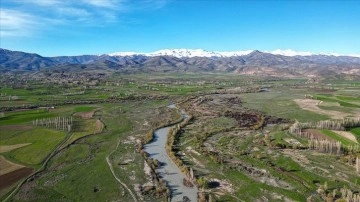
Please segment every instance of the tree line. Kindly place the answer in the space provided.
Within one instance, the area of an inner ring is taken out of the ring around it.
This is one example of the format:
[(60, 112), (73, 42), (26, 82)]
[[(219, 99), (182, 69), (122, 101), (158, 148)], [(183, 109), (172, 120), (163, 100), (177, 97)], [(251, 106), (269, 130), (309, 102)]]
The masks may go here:
[(320, 129), (337, 130), (341, 130), (343, 131), (347, 129), (347, 128), (360, 127), (360, 118), (354, 119), (356, 118), (343, 118), (345, 119), (335, 120), (329, 120), (314, 122), (308, 122), (302, 123), (297, 121), (289, 128), (289, 132), (296, 134), (301, 134), (302, 130), (305, 129)]
[(59, 130), (64, 130), (70, 132), (72, 128), (73, 120), (73, 118), (71, 117), (57, 117), (53, 118), (50, 118), (36, 119), (32, 121), (32, 124), (35, 126), (39, 126), (44, 127), (51, 128)]

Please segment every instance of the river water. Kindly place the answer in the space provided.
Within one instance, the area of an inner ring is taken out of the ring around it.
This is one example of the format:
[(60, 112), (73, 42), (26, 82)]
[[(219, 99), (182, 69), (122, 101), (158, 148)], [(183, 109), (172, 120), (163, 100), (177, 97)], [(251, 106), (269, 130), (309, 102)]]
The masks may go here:
[[(156, 159), (163, 163), (164, 165), (160, 167), (157, 171), (163, 178), (166, 182), (171, 191), (172, 200), (171, 201), (175, 202), (179, 201), (183, 201), (183, 197), (186, 196), (193, 202), (197, 202), (197, 193), (198, 191), (196, 187), (187, 187), (183, 185), (183, 179), (186, 177), (171, 159), (168, 155), (165, 148), (168, 132), (172, 126), (168, 127), (160, 128), (154, 132), (154, 139), (151, 143), (144, 145), (144, 150), (148, 153), (150, 158)], [(187, 114), (183, 111), (181, 112), (183, 116), (183, 120), (187, 118)], [(175, 105), (170, 105), (169, 108), (175, 108)]]

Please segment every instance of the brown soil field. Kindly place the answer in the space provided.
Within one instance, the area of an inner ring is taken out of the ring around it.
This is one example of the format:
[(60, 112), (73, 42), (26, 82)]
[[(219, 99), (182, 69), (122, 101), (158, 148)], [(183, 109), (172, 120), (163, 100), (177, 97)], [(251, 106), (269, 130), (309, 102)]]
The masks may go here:
[(102, 132), (103, 128), (104, 128), (104, 124), (99, 120), (96, 120), (95, 125), (94, 134)]
[(0, 130), (6, 131), (7, 130), (17, 130), (19, 131), (24, 130), (28, 130), (32, 129), (32, 126), (22, 125), (3, 125), (5, 126), (0, 126)]
[(33, 172), (33, 168), (23, 167), (19, 169), (8, 173), (3, 175), (0, 175), (0, 190), (2, 190), (10, 186), (18, 181), (23, 178), (29, 175)]
[(323, 140), (334, 141), (334, 140), (326, 135), (325, 135), (318, 130), (316, 129), (306, 129), (302, 132), (306, 133), (310, 133), (313, 137), (315, 139), (319, 140)]
[(25, 167), (22, 165), (13, 163), (9, 161), (4, 157), (0, 155), (0, 176), (4, 175), (11, 172), (19, 169)]
[(10, 151), (26, 146), (31, 144), (33, 143), (23, 143), (23, 144), (7, 145), (0, 145), (0, 153), (4, 153)]
[(73, 115), (79, 117), (83, 119), (88, 119), (92, 118), (96, 110), (92, 110), (94, 111), (84, 112), (78, 112)]

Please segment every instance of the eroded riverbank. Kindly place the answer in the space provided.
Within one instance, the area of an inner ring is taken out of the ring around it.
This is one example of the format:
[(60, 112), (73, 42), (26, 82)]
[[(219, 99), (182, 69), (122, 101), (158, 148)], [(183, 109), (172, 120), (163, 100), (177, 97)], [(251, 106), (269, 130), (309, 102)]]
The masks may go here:
[[(172, 201), (183, 201), (183, 197), (186, 196), (193, 202), (197, 201), (197, 193), (198, 191), (196, 187), (186, 187), (183, 183), (183, 179), (186, 177), (176, 165), (168, 155), (165, 148), (167, 137), (169, 131), (173, 126), (164, 127), (159, 129), (154, 132), (154, 138), (152, 142), (144, 146), (144, 150), (148, 153), (150, 158), (156, 159), (163, 163), (163, 164), (157, 171), (162, 178), (167, 182), (167, 184), (171, 191), (171, 195)], [(188, 116), (184, 111), (181, 111), (182, 116), (184, 121)], [(170, 105), (169, 107), (174, 108), (174, 105)]]

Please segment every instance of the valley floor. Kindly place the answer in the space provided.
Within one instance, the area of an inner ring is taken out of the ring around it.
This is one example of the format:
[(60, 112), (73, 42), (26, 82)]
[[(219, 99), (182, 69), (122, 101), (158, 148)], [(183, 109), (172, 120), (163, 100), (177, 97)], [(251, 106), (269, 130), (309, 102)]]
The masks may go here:
[[(32, 89), (9, 86), (1, 87), (0, 111), (0, 180), (0, 190), (1, 200), (10, 201), (164, 201), (172, 197), (174, 193), (160, 173), (163, 161), (147, 153), (146, 145), (154, 140), (153, 132), (157, 129), (169, 125), (173, 127), (167, 135), (166, 151), (185, 177), (183, 185), (198, 187), (198, 201), (332, 201), (343, 199), (360, 200), (360, 144), (360, 83), (348, 81), (314, 84), (308, 84), (305, 79), (281, 79), (215, 74), (158, 74), (150, 75), (134, 74), (109, 77), (97, 86), (80, 87), (76, 85), (64, 87), (60, 84), (45, 86), (34, 81)], [(174, 102), (179, 109), (183, 110), (192, 118), (180, 125), (181, 115), (177, 109), (166, 107)]]

